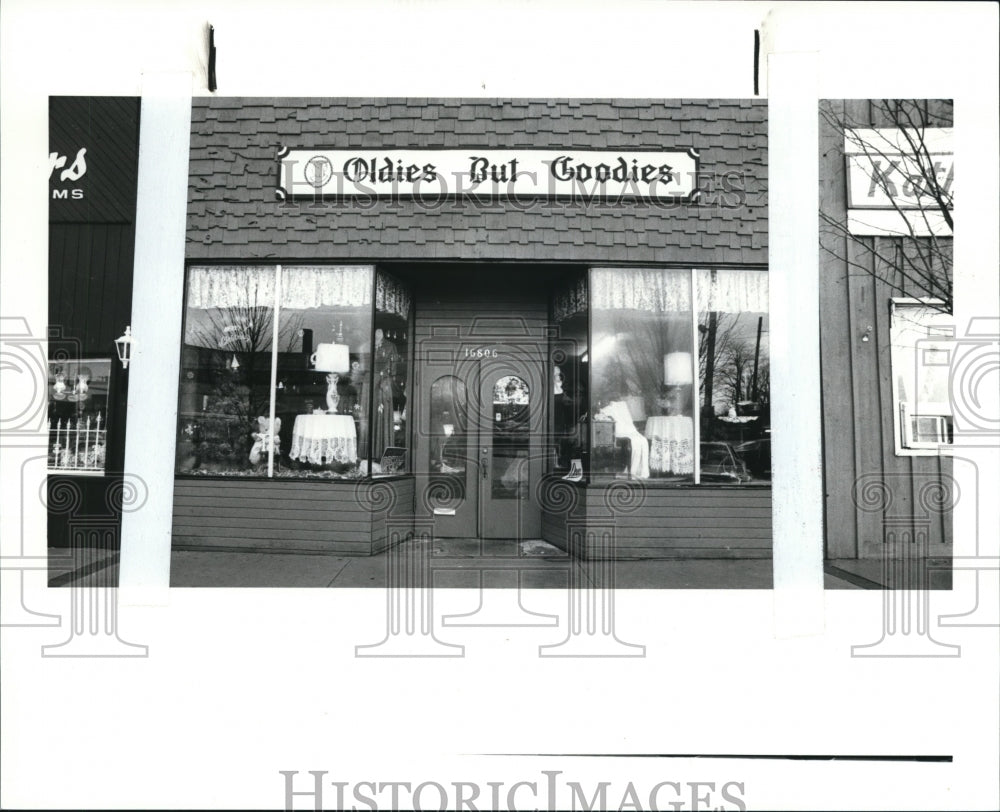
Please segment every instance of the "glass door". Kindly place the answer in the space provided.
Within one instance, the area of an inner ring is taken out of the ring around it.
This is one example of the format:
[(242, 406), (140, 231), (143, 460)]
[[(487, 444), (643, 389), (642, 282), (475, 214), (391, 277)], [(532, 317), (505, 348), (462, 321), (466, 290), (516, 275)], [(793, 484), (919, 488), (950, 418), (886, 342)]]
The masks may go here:
[(481, 538), (538, 538), (542, 529), (536, 493), (542, 470), (542, 449), (544, 389), (540, 364), (526, 359), (505, 358), (498, 361), (484, 361), (481, 373), (480, 396), (479, 467), (480, 531)]
[(418, 366), (423, 383), (420, 387), (419, 430), (416, 438), (417, 470), (421, 472), (417, 479), (418, 498), (434, 524), (434, 536), (440, 538), (476, 538), (478, 534), (478, 459), (476, 451), (478, 439), (478, 423), (475, 399), (478, 385), (478, 363), (455, 363), (452, 352), (438, 348), (437, 352), (426, 352)]

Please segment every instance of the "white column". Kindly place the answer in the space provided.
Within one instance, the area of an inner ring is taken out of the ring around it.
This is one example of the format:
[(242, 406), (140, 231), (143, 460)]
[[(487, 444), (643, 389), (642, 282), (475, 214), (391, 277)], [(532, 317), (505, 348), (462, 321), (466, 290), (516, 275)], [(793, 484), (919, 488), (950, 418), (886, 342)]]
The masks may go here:
[(818, 129), (817, 58), (815, 53), (771, 53), (768, 58), (769, 136), (769, 258), (770, 298), (773, 484), (774, 589), (776, 634), (781, 637), (821, 633), (823, 626), (823, 485), (818, 290)]
[(140, 123), (136, 233), (131, 324), (135, 343), (129, 368), (125, 472), (145, 484), (146, 502), (136, 509), (123, 513), (121, 534), (120, 597), (123, 604), (165, 603), (169, 578), (172, 508), (182, 315), (188, 169), (193, 76), (190, 72), (144, 73), (143, 78)]

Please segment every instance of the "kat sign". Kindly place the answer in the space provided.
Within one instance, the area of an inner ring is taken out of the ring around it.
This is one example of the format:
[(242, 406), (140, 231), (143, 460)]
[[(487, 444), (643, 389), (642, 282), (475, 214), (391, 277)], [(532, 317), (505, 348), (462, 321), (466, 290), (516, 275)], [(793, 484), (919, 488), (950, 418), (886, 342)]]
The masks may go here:
[(951, 147), (951, 129), (929, 128), (924, 130), (866, 129), (849, 131), (845, 137), (848, 208), (848, 223), (852, 233), (866, 236), (932, 235), (951, 235), (941, 207), (950, 209), (954, 194), (954, 158)]
[(694, 200), (697, 194), (698, 153), (693, 149), (674, 151), (580, 150), (422, 149), (282, 149), (279, 153), (279, 177), (277, 193), (279, 198), (330, 196), (391, 197), (395, 196), (434, 197), (461, 195), (544, 197), (578, 196), (590, 199), (619, 199), (624, 198)]

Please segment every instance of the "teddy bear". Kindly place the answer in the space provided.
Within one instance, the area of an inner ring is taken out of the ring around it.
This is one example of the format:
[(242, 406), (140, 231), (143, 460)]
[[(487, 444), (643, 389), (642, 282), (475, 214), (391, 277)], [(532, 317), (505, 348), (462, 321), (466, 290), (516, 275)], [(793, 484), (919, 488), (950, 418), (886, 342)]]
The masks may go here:
[(273, 448), (275, 460), (279, 456), (280, 442), (281, 417), (275, 417), (272, 431), (269, 419), (263, 416), (257, 418), (258, 430), (251, 435), (254, 441), (249, 456), (250, 464), (257, 465), (267, 460), (269, 443)]

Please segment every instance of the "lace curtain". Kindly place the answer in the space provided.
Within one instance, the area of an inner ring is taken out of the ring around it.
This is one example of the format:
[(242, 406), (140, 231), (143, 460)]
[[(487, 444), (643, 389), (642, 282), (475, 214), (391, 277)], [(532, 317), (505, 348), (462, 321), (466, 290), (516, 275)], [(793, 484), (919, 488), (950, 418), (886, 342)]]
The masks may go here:
[(376, 309), (382, 311), (398, 315), (405, 319), (408, 318), (411, 302), (409, 291), (404, 285), (394, 278), (380, 271), (376, 276)]
[(766, 271), (749, 271), (721, 270), (705, 271), (699, 270), (696, 275), (698, 311), (716, 311), (734, 313), (744, 312), (767, 313), (769, 308), (768, 285), (768, 277)]
[[(332, 306), (356, 307), (371, 304), (372, 266), (293, 266), (282, 268), (282, 308), (303, 309)], [(198, 266), (190, 269), (188, 283), (188, 306), (199, 309), (220, 308), (273, 307), (275, 295), (275, 266)]]
[[(592, 276), (593, 307), (604, 309), (632, 309), (653, 312), (681, 312), (690, 310), (689, 272), (670, 270), (595, 269)], [(696, 275), (697, 303), (698, 311), (749, 312), (769, 312), (767, 271), (699, 270)], [(558, 320), (561, 306), (567, 312), (577, 312), (582, 308), (572, 311), (573, 299), (567, 294), (556, 298), (556, 316)], [(585, 290), (582, 306), (586, 307)]]
[(294, 266), (282, 268), (282, 308), (303, 309), (334, 306), (343, 307), (359, 307), (371, 304), (372, 270), (371, 266), (323, 266), (309, 267)]
[(691, 307), (690, 284), (690, 272), (654, 269), (596, 269), (591, 274), (592, 304), (595, 309), (616, 310), (640, 310), (661, 313), (689, 311)]
[(192, 267), (189, 272), (188, 283), (188, 307), (201, 309), (222, 308), (273, 307), (275, 288), (275, 268), (271, 266), (213, 266), (209, 267)]
[(556, 292), (553, 298), (553, 314), (555, 322), (560, 322), (582, 312), (586, 312), (588, 306), (587, 283), (586, 277), (583, 276)]

